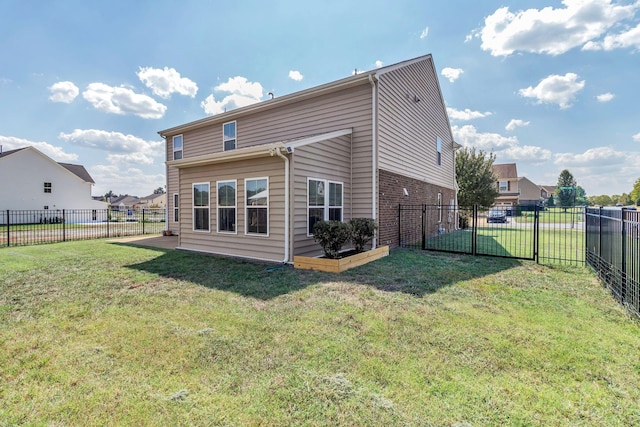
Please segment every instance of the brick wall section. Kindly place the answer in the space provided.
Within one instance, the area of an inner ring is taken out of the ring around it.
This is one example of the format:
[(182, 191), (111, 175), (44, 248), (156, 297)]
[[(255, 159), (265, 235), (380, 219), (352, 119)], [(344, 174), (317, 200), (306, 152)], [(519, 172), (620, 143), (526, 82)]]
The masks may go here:
[[(439, 227), (450, 228), (454, 224), (447, 224), (447, 214), (450, 200), (455, 198), (455, 190), (438, 186), (422, 181), (379, 169), (379, 189), (378, 197), (379, 213), (378, 222), (379, 226), (378, 235), (378, 246), (387, 245), (391, 247), (399, 246), (399, 228), (398, 208), (399, 204), (408, 205), (430, 205), (427, 214), (427, 235), (436, 234)], [(443, 223), (438, 224), (437, 208), (433, 208), (437, 203), (438, 192), (442, 193), (442, 206)], [(404, 196), (405, 187), (409, 196)]]

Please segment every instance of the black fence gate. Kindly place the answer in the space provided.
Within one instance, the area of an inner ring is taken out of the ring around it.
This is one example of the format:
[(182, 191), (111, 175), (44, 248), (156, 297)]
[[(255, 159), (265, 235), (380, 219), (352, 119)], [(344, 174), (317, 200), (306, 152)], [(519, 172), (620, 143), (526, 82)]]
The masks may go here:
[(399, 235), (398, 239), (400, 247), (413, 247), (436, 251), (531, 260), (541, 263), (583, 264), (585, 251), (584, 240), (585, 212), (583, 207), (541, 209), (536, 206), (517, 206), (501, 208), (484, 208), (476, 205), (472, 207), (420, 205), (400, 205), (398, 212)]

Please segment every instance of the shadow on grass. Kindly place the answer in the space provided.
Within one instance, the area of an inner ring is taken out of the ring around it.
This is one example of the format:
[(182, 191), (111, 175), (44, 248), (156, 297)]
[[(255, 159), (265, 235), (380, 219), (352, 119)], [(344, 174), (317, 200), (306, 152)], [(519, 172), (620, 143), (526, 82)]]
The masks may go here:
[[(442, 287), (454, 285), (458, 282), (484, 276), (508, 269), (520, 264), (518, 260), (435, 253), (420, 250), (398, 249), (392, 250), (389, 256), (363, 266), (358, 267), (340, 274), (326, 273), (295, 269), (289, 265), (281, 265), (174, 250), (154, 249), (162, 255), (141, 263), (128, 265), (129, 268), (148, 272), (163, 277), (191, 282), (208, 288), (231, 292), (248, 297), (267, 300), (320, 283), (337, 282), (345, 282), (369, 285), (386, 292), (400, 292), (420, 297), (435, 292)], [(130, 246), (124, 242), (115, 244)]]

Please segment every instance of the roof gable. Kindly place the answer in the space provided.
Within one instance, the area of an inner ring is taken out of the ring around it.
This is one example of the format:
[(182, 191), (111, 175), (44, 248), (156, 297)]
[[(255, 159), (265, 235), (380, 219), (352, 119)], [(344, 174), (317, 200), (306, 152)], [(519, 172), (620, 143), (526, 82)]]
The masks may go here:
[(75, 176), (83, 181), (88, 183), (95, 184), (95, 182), (87, 171), (84, 166), (80, 165), (65, 163), (57, 162), (50, 157), (40, 151), (33, 146), (25, 147), (7, 151), (0, 153), (0, 159), (11, 156), (13, 154), (20, 152), (25, 152), (25, 150), (35, 153), (41, 156), (66, 171), (71, 173)]
[(157, 132), (163, 137), (180, 134), (180, 133), (210, 125), (235, 120), (235, 119), (246, 115), (268, 110), (283, 105), (317, 97), (322, 95), (358, 85), (367, 84), (378, 75), (382, 74), (431, 58), (431, 54), (423, 56), (360, 73), (341, 79), (300, 91), (263, 101), (191, 122)]
[(517, 179), (518, 177), (516, 163), (510, 163), (508, 164), (493, 164), (493, 170), (494, 174), (501, 180), (510, 179)]

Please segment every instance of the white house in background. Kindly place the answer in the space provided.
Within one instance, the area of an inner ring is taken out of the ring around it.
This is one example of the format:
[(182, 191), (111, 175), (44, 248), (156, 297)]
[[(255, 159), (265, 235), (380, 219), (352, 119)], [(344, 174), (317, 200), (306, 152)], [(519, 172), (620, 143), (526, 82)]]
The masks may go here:
[[(92, 200), (91, 189), (94, 181), (85, 168), (81, 165), (58, 163), (32, 146), (13, 150), (0, 152), (0, 211), (5, 216), (7, 210), (20, 210), (51, 211), (51, 213), (42, 212), (37, 214), (44, 218), (60, 216), (62, 210), (98, 210), (107, 209), (108, 203)], [(99, 214), (91, 216), (87, 215), (87, 220), (102, 221)], [(40, 218), (29, 218), (18, 222), (38, 222)], [(0, 222), (4, 222), (5, 218), (0, 217)]]

